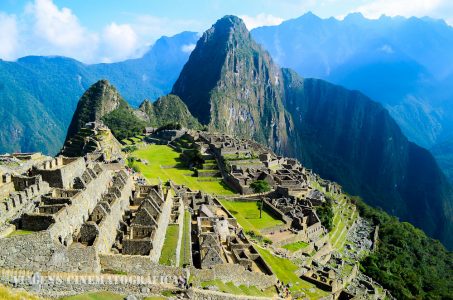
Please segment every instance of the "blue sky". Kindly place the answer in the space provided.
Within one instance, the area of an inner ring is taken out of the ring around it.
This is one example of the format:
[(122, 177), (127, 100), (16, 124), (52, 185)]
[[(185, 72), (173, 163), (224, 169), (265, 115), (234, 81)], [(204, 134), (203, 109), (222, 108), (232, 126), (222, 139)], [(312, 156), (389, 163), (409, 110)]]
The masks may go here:
[(341, 18), (351, 12), (360, 12), (370, 18), (376, 18), (383, 14), (391, 16), (399, 15), (406, 16), (427, 16), (446, 19), (451, 25), (453, 21), (453, 0), (241, 0), (84, 0), (0, 0), (0, 59), (13, 60), (26, 55), (61, 55), (73, 57), (87, 63), (116, 61), (139, 56), (158, 38), (163, 35), (173, 35), (185, 30), (201, 32), (207, 29), (219, 18), (227, 14), (233, 14), (242, 17), (249, 29), (264, 25), (276, 25), (285, 20), (300, 16), (309, 11), (323, 18), (332, 17)]

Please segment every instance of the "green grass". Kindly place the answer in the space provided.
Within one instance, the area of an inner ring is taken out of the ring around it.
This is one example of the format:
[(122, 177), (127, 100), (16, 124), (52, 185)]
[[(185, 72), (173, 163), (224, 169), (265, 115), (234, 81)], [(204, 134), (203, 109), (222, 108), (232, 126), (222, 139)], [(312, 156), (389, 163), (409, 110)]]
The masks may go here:
[(167, 229), (167, 230), (164, 243), (159, 261), (160, 264), (167, 265), (174, 265), (176, 261), (176, 250), (178, 239), (179, 230), (179, 226), (177, 225), (169, 225)]
[(292, 252), (295, 252), (308, 246), (308, 243), (301, 241), (297, 241), (299, 242), (290, 243), (283, 246), (282, 248), (286, 249)]
[(34, 231), (23, 230), (19, 229), (20, 230), (16, 230), (9, 234), (8, 237), (23, 235), (27, 235), (35, 233)]
[(127, 275), (127, 272), (119, 270), (106, 269), (101, 272), (104, 274), (108, 274), (123, 275)]
[[(198, 181), (198, 177), (193, 176), (193, 171), (181, 166), (179, 160), (180, 154), (171, 148), (165, 145), (147, 145), (147, 146), (137, 150), (132, 153), (131, 156), (149, 161), (148, 166), (138, 162), (134, 162), (134, 165), (138, 167), (141, 173), (149, 180), (151, 184), (157, 184), (159, 180), (166, 181), (170, 179), (177, 184), (183, 184), (194, 190), (201, 190), (210, 194), (227, 195), (233, 195), (234, 193), (220, 178), (216, 178), (212, 181)], [(209, 177), (204, 177), (203, 179), (207, 179)]]
[(201, 283), (201, 287), (204, 288), (210, 286), (215, 286), (219, 288), (219, 291), (226, 293), (237, 295), (259, 296), (264, 297), (271, 297), (275, 296), (276, 292), (275, 286), (265, 290), (261, 290), (254, 286), (247, 286), (243, 285), (237, 286), (231, 282), (225, 283), (220, 280), (211, 280), (207, 281)]
[[(334, 208), (333, 229), (329, 232), (329, 236), (331, 241), (332, 246), (337, 250), (342, 251), (345, 245), (348, 229), (353, 223), (358, 216), (358, 212), (353, 210), (354, 205), (350, 203), (344, 199), (344, 195), (334, 195), (330, 194), (329, 196), (336, 199), (338, 202), (338, 204), (334, 204)], [(353, 216), (351, 220), (348, 220), (349, 216)]]
[(288, 259), (278, 257), (274, 255), (266, 249), (256, 246), (256, 248), (262, 257), (270, 267), (279, 280), (286, 284), (291, 283), (292, 287), (289, 289), (293, 292), (297, 292), (302, 291), (311, 299), (318, 299), (324, 297), (328, 295), (328, 293), (319, 289), (314, 285), (299, 278), (295, 273), (299, 268), (298, 266)]
[(183, 234), (181, 243), (180, 263), (180, 267), (182, 267), (190, 263), (190, 258), (191, 254), (190, 249), (190, 237), (191, 217), (190, 212), (186, 210), (184, 214), (184, 223)]
[(0, 285), (0, 299), (5, 300), (40, 300), (45, 299), (21, 290), (14, 289)]
[(109, 292), (92, 292), (94, 293), (89, 293), (83, 294), (67, 297), (60, 298), (60, 300), (122, 300), (126, 297), (125, 296), (116, 294)]
[(221, 204), (232, 213), (237, 220), (243, 228), (247, 231), (251, 230), (255, 231), (284, 224), (281, 220), (275, 218), (271, 215), (265, 210), (262, 211), (262, 218), (259, 217), (260, 212), (256, 202), (241, 202), (224, 200), (220, 200)]
[(132, 142), (131, 141), (127, 139), (123, 139), (122, 141), (121, 139), (121, 143), (124, 145), (132, 145)]

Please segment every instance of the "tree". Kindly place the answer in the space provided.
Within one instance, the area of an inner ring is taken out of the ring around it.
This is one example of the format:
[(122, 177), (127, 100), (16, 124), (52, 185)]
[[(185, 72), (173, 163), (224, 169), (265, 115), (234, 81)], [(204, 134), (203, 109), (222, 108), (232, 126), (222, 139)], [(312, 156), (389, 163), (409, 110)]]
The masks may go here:
[(263, 193), (268, 192), (272, 189), (271, 188), (268, 182), (263, 180), (258, 180), (254, 182), (250, 184), (250, 186), (256, 194), (257, 193)]

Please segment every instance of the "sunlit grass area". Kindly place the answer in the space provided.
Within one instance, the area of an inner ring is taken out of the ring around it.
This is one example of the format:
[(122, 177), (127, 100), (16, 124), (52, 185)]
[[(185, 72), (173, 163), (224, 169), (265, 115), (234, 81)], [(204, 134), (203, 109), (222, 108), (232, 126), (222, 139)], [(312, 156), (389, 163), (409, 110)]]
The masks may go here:
[(260, 210), (256, 202), (244, 202), (224, 200), (220, 200), (221, 204), (230, 211), (240, 224), (246, 231), (250, 230), (257, 231), (257, 232), (262, 229), (273, 227), (279, 225), (284, 225), (283, 221), (275, 218), (264, 209), (263, 208), (262, 214), (262, 218), (260, 218)]
[(289, 289), (293, 292), (298, 292), (302, 291), (311, 299), (319, 299), (328, 295), (328, 293), (319, 289), (314, 285), (310, 283), (299, 278), (295, 273), (299, 268), (296, 264), (294, 264), (291, 260), (279, 257), (273, 254), (269, 251), (265, 249), (258, 246), (255, 246), (258, 251), (263, 258), (270, 267), (279, 280), (286, 284), (291, 283), (292, 287)]
[(78, 295), (67, 297), (62, 298), (59, 300), (122, 300), (126, 297), (124, 295), (120, 295), (109, 292), (102, 291), (104, 292), (98, 292), (86, 293)]
[(308, 243), (301, 241), (297, 241), (299, 242), (290, 243), (283, 246), (282, 248), (289, 250), (289, 251), (294, 252), (304, 248), (308, 246)]
[(191, 235), (190, 237), (191, 223), (191, 217), (190, 212), (186, 210), (184, 214), (184, 226), (182, 239), (181, 244), (182, 242), (180, 257), (180, 266), (182, 267), (190, 263), (191, 252), (190, 251), (190, 241)]
[(41, 300), (46, 298), (41, 298), (23, 291), (19, 291), (14, 289), (5, 287), (1, 285), (0, 286), (0, 299), (5, 300)]
[(35, 233), (34, 231), (22, 230), (18, 229), (20, 230), (16, 230), (10, 233), (8, 236), (9, 237), (21, 235), (27, 235)]
[(262, 290), (254, 286), (247, 286), (243, 285), (237, 286), (231, 282), (225, 283), (220, 280), (211, 280), (200, 283), (202, 287), (215, 286), (219, 288), (219, 291), (226, 293), (237, 295), (259, 296), (264, 297), (272, 297), (276, 295), (276, 291), (275, 287), (271, 287), (267, 289)]
[(183, 184), (194, 190), (201, 190), (210, 194), (225, 195), (232, 195), (235, 193), (219, 178), (211, 178), (207, 177), (199, 178), (193, 176), (193, 171), (181, 165), (179, 158), (180, 154), (169, 146), (163, 145), (148, 145), (133, 152), (131, 156), (148, 161), (147, 165), (141, 162), (134, 162), (134, 166), (138, 167), (139, 171), (153, 184), (157, 184), (160, 180), (164, 181), (171, 180), (177, 184)]
[(179, 227), (178, 225), (169, 225), (167, 229), (167, 230), (164, 243), (159, 261), (160, 264), (167, 265), (174, 265), (176, 261), (176, 249), (178, 241)]

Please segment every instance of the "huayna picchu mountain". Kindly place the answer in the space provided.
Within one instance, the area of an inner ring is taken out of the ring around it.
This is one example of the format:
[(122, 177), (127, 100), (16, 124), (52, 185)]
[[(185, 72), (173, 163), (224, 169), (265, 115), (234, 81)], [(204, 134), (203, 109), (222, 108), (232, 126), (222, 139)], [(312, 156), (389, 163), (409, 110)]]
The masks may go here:
[(242, 21), (234, 16), (226, 16), (218, 21), (213, 27), (205, 32), (198, 42), (180, 76), (173, 87), (172, 93), (179, 96), (187, 105), (192, 114), (210, 129), (246, 137), (251, 137), (260, 142), (264, 142), (280, 152), (288, 152), (292, 145), (289, 141), (290, 132), (293, 128), (289, 114), (285, 110), (283, 104), (283, 97), (282, 72), (272, 61), (271, 57), (254, 41)]
[(320, 80), (302, 78), (293, 71), (276, 66), (267, 52), (254, 42), (241, 19), (233, 16), (225, 16), (204, 33), (173, 87), (172, 93), (180, 97), (187, 105), (191, 113), (211, 130), (220, 131), (266, 143), (279, 153), (290, 156), (295, 156), (322, 176), (339, 182), (349, 191), (363, 196), (368, 203), (381, 207), (387, 211), (423, 229), (430, 235), (441, 240), (448, 248), (453, 248), (453, 190), (430, 153), (407, 140), (396, 123), (382, 106), (357, 91), (351, 91)]

